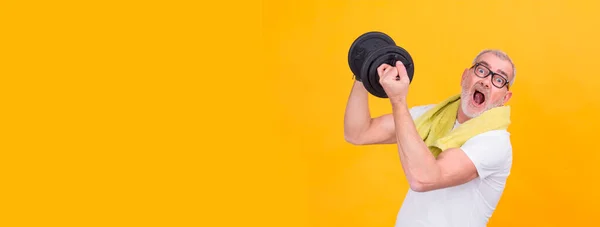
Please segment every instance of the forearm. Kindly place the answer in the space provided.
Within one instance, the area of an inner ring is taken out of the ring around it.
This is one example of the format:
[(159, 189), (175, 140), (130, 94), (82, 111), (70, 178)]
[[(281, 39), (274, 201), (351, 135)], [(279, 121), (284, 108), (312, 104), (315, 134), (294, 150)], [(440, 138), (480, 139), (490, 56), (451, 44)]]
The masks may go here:
[(344, 132), (347, 139), (355, 139), (359, 137), (360, 133), (366, 130), (369, 126), (371, 119), (371, 117), (368, 105), (368, 94), (366, 90), (361, 82), (355, 81), (351, 91), (345, 111), (344, 122)]
[(417, 131), (415, 125), (408, 108), (406, 102), (404, 100), (392, 103), (398, 149), (400, 159), (407, 178), (412, 187), (417, 187), (430, 182), (434, 182), (441, 176), (440, 168), (437, 166), (435, 157), (431, 153)]

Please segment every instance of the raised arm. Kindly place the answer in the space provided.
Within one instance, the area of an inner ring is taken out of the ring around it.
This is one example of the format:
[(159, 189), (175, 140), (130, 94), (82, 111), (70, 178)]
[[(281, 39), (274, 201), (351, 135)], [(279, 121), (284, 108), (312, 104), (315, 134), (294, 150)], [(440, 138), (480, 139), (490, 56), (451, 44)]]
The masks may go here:
[(401, 163), (407, 179), (412, 190), (421, 192), (459, 185), (467, 182), (478, 176), (477, 170), (474, 164), (461, 148), (453, 148), (443, 151), (436, 159), (431, 153), (426, 145), (421, 139), (410, 116), (408, 108), (404, 102), (393, 103), (393, 115), (395, 119), (397, 131), (398, 150)]
[[(421, 192), (459, 185), (469, 181), (478, 176), (478, 172), (475, 164), (472, 160), (462, 148), (453, 148), (443, 151), (437, 158), (432, 155), (429, 149), (418, 133), (406, 103), (406, 97), (409, 81), (405, 68), (402, 64), (397, 64), (397, 66), (386, 69), (383, 76), (381, 77), (380, 82), (388, 95), (393, 109), (392, 113), (394, 120), (400, 160), (407, 179), (412, 190)], [(478, 148), (471, 151), (471, 158), (477, 153), (481, 153), (484, 149)], [(488, 156), (494, 163), (501, 163), (503, 158), (491, 158)], [(497, 164), (493, 164), (492, 166), (500, 166)], [(396, 79), (399, 74), (400, 79)]]
[(387, 114), (372, 118), (370, 112), (368, 102), (368, 93), (364, 86), (361, 82), (355, 81), (350, 94), (345, 111), (344, 122), (344, 135), (347, 142), (357, 145), (382, 144), (392, 144), (396, 143), (394, 120), (392, 114)]

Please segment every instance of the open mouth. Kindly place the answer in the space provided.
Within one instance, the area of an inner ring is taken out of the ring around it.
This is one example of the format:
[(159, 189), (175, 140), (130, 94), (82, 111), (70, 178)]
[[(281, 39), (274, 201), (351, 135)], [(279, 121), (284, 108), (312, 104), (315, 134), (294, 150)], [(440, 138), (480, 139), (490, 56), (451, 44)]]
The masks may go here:
[(473, 95), (473, 100), (476, 105), (482, 105), (485, 101), (485, 95), (477, 90), (476, 89)]

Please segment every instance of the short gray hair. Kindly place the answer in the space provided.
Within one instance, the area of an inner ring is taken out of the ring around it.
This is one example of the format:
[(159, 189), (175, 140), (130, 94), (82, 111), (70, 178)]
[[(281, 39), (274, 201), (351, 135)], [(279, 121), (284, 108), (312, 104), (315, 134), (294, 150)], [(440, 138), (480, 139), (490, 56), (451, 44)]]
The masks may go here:
[(513, 69), (513, 79), (509, 82), (510, 86), (512, 86), (516, 78), (516, 69), (510, 57), (504, 52), (500, 50), (492, 49), (487, 49), (482, 51), (475, 57), (474, 61), (473, 59), (473, 64), (475, 64), (478, 58), (482, 55), (486, 53), (492, 53), (496, 56), (503, 60), (508, 60), (511, 65)]

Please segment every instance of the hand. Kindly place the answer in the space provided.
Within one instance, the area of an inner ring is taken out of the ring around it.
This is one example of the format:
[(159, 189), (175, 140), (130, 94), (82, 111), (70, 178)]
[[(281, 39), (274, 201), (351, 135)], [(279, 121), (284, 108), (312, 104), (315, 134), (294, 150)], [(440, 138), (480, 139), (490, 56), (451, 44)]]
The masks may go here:
[(398, 60), (395, 67), (387, 64), (383, 64), (377, 68), (380, 79), (379, 81), (391, 102), (399, 102), (406, 101), (406, 97), (408, 92), (409, 80), (406, 69), (403, 64)]

